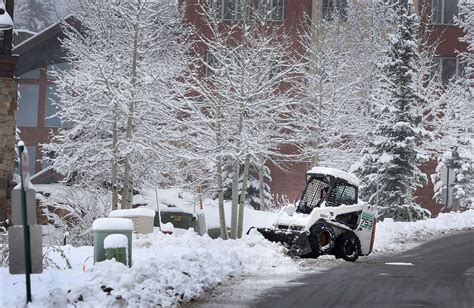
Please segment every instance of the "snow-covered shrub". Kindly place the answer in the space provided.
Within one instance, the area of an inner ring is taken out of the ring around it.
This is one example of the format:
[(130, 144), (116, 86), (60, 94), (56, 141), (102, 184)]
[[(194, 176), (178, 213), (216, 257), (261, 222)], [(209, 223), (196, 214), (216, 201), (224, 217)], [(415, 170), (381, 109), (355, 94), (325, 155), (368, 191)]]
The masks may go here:
[(74, 245), (93, 245), (93, 237), (91, 229), (92, 224), (95, 219), (107, 216), (111, 209), (110, 193), (102, 191), (92, 191), (77, 187), (68, 187), (58, 185), (54, 187), (54, 192), (46, 192), (39, 196), (44, 213), (57, 232), (64, 234), (68, 231), (67, 242)]
[(0, 229), (0, 267), (4, 267), (8, 265), (9, 248), (8, 245), (8, 235), (6, 231), (2, 226)]
[(385, 207), (378, 207), (379, 218), (382, 220), (385, 218), (390, 218), (395, 221), (399, 221), (408, 222), (429, 219), (431, 216), (431, 212), (428, 210), (423, 208), (417, 204), (413, 203), (412, 204), (402, 205), (397, 204)]

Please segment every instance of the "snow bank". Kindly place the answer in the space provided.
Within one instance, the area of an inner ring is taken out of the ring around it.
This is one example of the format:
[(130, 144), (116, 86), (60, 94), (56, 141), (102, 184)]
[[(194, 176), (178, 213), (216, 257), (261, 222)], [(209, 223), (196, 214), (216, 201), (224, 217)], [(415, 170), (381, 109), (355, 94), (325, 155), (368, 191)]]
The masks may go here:
[(474, 230), (474, 210), (469, 210), (462, 213), (440, 213), (437, 218), (413, 222), (395, 222), (391, 219), (386, 219), (382, 222), (378, 223), (376, 227), (376, 235), (374, 245), (374, 252), (377, 253), (400, 251), (414, 245), (418, 242), (421, 242), (439, 235), (456, 231), (469, 230)]
[(134, 224), (132, 220), (124, 218), (99, 218), (94, 221), (92, 226), (92, 230), (94, 231), (107, 230), (133, 230), (134, 228)]
[(156, 212), (152, 209), (146, 207), (140, 206), (142, 207), (132, 208), (134, 209), (115, 210), (110, 212), (109, 217), (140, 217), (144, 216), (149, 217), (155, 217)]
[(104, 242), (104, 249), (115, 248), (127, 248), (128, 246), (128, 239), (126, 235), (120, 234), (112, 234), (105, 237)]
[[(130, 268), (120, 263), (109, 261), (100, 262), (86, 272), (81, 272), (74, 261), (72, 270), (46, 270), (41, 274), (32, 276), (34, 307), (46, 307), (55, 305), (59, 307), (73, 306), (88, 307), (138, 307), (173, 306), (198, 296), (230, 277), (249, 275), (264, 277), (269, 275), (298, 273), (302, 271), (295, 261), (283, 254), (284, 247), (267, 241), (259, 234), (252, 234), (241, 240), (213, 240), (207, 236), (199, 236), (190, 230), (180, 236), (158, 233), (135, 237), (133, 251), (134, 265)], [(9, 294), (0, 296), (0, 307), (12, 307), (23, 304), (24, 299), (24, 283), (19, 282), (24, 278), (19, 275), (8, 275), (8, 269), (1, 268), (0, 273), (2, 284), (2, 294)], [(84, 248), (62, 247), (76, 259), (83, 260), (92, 254), (92, 247)]]

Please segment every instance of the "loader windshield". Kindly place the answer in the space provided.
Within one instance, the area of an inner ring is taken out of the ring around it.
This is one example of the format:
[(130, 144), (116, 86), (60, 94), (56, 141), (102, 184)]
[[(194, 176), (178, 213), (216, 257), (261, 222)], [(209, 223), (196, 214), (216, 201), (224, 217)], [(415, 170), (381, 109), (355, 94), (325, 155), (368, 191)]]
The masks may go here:
[(312, 209), (320, 206), (322, 202), (326, 199), (329, 191), (329, 180), (323, 177), (315, 177), (310, 180), (307, 185), (306, 189), (298, 207), (298, 212), (305, 213), (309, 213)]

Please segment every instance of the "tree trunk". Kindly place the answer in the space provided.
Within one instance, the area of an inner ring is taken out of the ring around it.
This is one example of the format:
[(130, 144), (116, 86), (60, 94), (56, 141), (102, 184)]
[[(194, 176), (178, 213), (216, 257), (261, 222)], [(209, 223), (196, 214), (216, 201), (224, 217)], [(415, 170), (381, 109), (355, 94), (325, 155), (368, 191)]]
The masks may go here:
[[(113, 150), (112, 165), (112, 177), (111, 181), (112, 191), (112, 210), (117, 210), (118, 202), (118, 198), (117, 175), (118, 171), (117, 160), (117, 144), (118, 140), (117, 117), (117, 106), (114, 111), (113, 134), (112, 146)], [(115, 106), (117, 105), (116, 103)]]
[(237, 232), (238, 238), (242, 238), (243, 229), (244, 211), (245, 202), (247, 186), (248, 177), (249, 171), (250, 156), (251, 155), (247, 154), (244, 165), (243, 181), (241, 189), (240, 198), (239, 212), (238, 219), (238, 227)]
[(218, 205), (219, 217), (220, 231), (221, 237), (224, 241), (228, 239), (227, 232), (225, 217), (224, 200), (223, 184), (222, 171), (222, 161), (220, 157), (219, 156), (217, 163), (217, 173), (218, 195)]
[[(128, 143), (129, 143), (131, 139), (133, 121), (134, 105), (134, 100), (136, 89), (137, 70), (138, 50), (138, 40), (139, 32), (138, 25), (136, 22), (134, 25), (134, 44), (132, 64), (131, 73), (131, 99), (129, 103), (129, 109), (127, 119), (127, 123), (126, 134), (127, 146), (131, 146)], [(131, 169), (130, 162), (127, 156), (125, 159), (125, 166), (124, 183), (122, 199), (122, 209), (128, 209), (132, 207), (133, 195), (133, 189), (131, 177)]]
[(238, 183), (240, 172), (240, 166), (239, 159), (235, 157), (234, 168), (234, 172), (232, 186), (232, 192), (231, 225), (231, 232), (230, 236), (233, 240), (237, 238), (237, 227), (238, 219), (237, 221), (238, 207)]
[(259, 197), (260, 201), (259, 210), (265, 210), (266, 208), (264, 188), (264, 177), (263, 170), (264, 168), (263, 163), (259, 168)]

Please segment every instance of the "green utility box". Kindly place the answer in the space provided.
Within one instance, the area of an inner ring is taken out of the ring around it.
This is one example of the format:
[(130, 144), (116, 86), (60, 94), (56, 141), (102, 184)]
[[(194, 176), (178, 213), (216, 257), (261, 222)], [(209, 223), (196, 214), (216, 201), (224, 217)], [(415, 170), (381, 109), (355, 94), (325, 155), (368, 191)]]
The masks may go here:
[(124, 265), (128, 265), (127, 259), (128, 261), (127, 254), (127, 248), (107, 248), (106, 251), (106, 259), (108, 260), (112, 260), (114, 257), (116, 261), (119, 262), (123, 263)]
[(107, 259), (106, 252), (104, 245), (104, 241), (107, 236), (114, 234), (122, 234), (126, 236), (128, 241), (128, 246), (126, 250), (128, 250), (128, 266), (132, 266), (132, 234), (134, 227), (133, 221), (129, 219), (123, 218), (100, 218), (95, 220), (92, 227), (94, 235), (94, 263), (103, 261)]
[[(179, 211), (174, 211), (170, 212), (162, 211), (161, 213), (161, 222), (165, 223), (171, 222), (175, 228), (185, 229), (194, 228), (196, 219), (192, 213), (183, 212)], [(159, 215), (155, 215), (154, 226), (156, 227), (160, 227)]]

